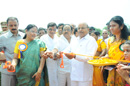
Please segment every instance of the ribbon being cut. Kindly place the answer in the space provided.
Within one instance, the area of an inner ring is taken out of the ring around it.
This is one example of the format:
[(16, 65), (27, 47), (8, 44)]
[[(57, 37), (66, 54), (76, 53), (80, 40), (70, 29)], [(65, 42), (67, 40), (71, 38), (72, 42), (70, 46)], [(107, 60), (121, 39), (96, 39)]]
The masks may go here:
[[(64, 68), (64, 63), (63, 58), (63, 54), (65, 54), (65, 52), (61, 52), (60, 55), (60, 56), (62, 60), (61, 61), (60, 68)], [(77, 54), (72, 53), (68, 53), (73, 56)]]
[(60, 66), (62, 68), (64, 68), (64, 64), (63, 57), (63, 52), (61, 52), (60, 57), (62, 58)]
[[(70, 55), (74, 57), (74, 55), (82, 56), (87, 57), (94, 58), (94, 60), (88, 60), (87, 62), (90, 64), (97, 66), (103, 66), (112, 65), (116, 65), (116, 64), (121, 62), (124, 63), (130, 63), (130, 61), (124, 60), (116, 60), (103, 57), (105, 58), (102, 58), (98, 56), (91, 56), (79, 54), (73, 53), (69, 53)], [(63, 68), (65, 67), (63, 67), (64, 65), (63, 58), (63, 54), (65, 54), (65, 52), (60, 53), (62, 54), (61, 57), (62, 59), (60, 67)], [(85, 58), (86, 60), (88, 59), (86, 58)]]

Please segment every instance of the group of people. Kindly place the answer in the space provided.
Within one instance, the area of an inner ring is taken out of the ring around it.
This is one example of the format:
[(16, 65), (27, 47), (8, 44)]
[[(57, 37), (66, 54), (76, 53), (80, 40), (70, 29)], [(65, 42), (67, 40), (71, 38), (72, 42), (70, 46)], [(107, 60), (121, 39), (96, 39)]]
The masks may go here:
[[(5, 25), (7, 29), (5, 33), (2, 32), (0, 36), (0, 52), (0, 61), (2, 62), (1, 67), (1, 86), (35, 86), (38, 81), (39, 86), (106, 86), (104, 85), (111, 86), (129, 86), (130, 82), (129, 74), (130, 70), (129, 64), (119, 63), (121, 64), (102, 67), (94, 66), (86, 62), (93, 59), (98, 59), (107, 58), (115, 60), (126, 60), (130, 61), (130, 49), (129, 32), (127, 27), (124, 23), (123, 17), (119, 16), (115, 16), (107, 23), (108, 29), (102, 31), (102, 37), (100, 36), (100, 32), (95, 31), (94, 27), (89, 27), (87, 23), (80, 23), (77, 28), (72, 24), (64, 24), (62, 23), (57, 26), (56, 23), (52, 22), (48, 23), (47, 29), (42, 28), (38, 28), (36, 25), (32, 24), (28, 25), (23, 32), (18, 31), (19, 22), (17, 18), (13, 17), (8, 18)], [(11, 61), (11, 65), (8, 65), (7, 69), (3, 69), (3, 67), (7, 61)], [(11, 71), (15, 70), (15, 72), (8, 72), (8, 70)]]

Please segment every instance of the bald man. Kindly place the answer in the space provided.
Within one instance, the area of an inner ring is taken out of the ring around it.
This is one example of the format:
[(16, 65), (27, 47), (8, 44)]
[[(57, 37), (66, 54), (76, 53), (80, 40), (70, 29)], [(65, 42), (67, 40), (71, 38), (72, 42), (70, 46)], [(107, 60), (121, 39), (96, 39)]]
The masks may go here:
[(95, 39), (89, 35), (89, 29), (87, 24), (86, 23), (82, 23), (78, 25), (78, 29), (79, 37), (77, 39), (73, 39), (73, 40), (70, 44), (70, 46), (64, 51), (66, 52), (65, 55), (67, 57), (70, 59), (72, 59), (72, 63), (71, 76), (71, 86), (92, 86), (93, 74), (93, 66), (87, 63), (88, 60), (92, 60), (94, 58), (90, 57), (86, 57), (77, 55), (73, 55), (73, 56), (69, 54), (71, 52), (84, 55), (90, 56), (94, 56), (94, 55), (96, 51), (98, 46)]
[(108, 37), (108, 31), (107, 30), (103, 30), (102, 34), (103, 38), (102, 37), (103, 40), (106, 44), (107, 45), (109, 35)]
[(107, 30), (103, 30), (102, 34), (103, 38), (103, 40), (107, 39), (108, 37), (108, 31)]

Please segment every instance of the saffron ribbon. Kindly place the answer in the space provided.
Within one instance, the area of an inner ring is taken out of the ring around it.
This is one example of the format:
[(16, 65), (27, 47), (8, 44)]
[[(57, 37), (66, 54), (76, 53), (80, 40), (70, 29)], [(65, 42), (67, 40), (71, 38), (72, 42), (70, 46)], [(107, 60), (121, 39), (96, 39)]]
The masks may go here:
[(60, 57), (62, 58), (60, 66), (62, 68), (64, 68), (64, 64), (63, 57), (63, 52), (61, 52)]
[[(80, 56), (89, 57), (96, 59), (102, 58), (98, 56), (91, 56), (79, 54), (74, 53), (70, 53), (70, 55), (76, 55)], [(126, 60), (117, 60), (115, 61), (121, 62), (130, 63), (130, 61)], [(61, 52), (64, 54), (65, 54), (65, 52)], [(114, 60), (116, 59), (111, 59)], [(108, 59), (109, 59), (109, 58), (108, 57)]]

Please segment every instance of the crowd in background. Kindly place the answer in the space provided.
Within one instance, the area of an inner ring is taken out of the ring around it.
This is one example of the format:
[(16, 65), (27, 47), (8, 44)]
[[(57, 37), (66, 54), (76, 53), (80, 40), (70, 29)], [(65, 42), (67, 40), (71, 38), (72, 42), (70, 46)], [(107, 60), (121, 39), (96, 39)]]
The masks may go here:
[[(56, 23), (52, 22), (48, 23), (47, 28), (39, 27), (33, 24), (29, 24), (25, 29), (18, 29), (19, 23), (18, 19), (14, 17), (9, 17), (6, 22), (1, 22), (1, 26), (2, 30), (0, 33), (0, 50), (1, 76), (1, 86), (35, 86), (36, 82), (39, 82), (39, 86), (129, 86), (130, 82), (129, 77), (130, 67), (129, 69), (129, 64), (124, 64), (124, 63), (116, 65), (106, 66), (101, 67), (88, 64), (87, 61), (95, 59), (107, 58), (115, 60), (130, 60), (130, 41), (127, 41), (130, 39), (129, 35), (129, 31), (127, 27), (124, 23), (123, 17), (119, 16), (115, 16), (109, 20), (106, 24), (107, 29), (102, 30), (102, 33), (98, 31), (93, 27), (91, 27), (86, 23), (81, 23), (77, 25), (71, 24), (67, 24), (61, 23), (57, 25)], [(4, 66), (6, 61), (11, 61), (11, 65), (9, 65), (7, 69), (3, 69), (3, 64)], [(79, 54), (84, 55), (88, 56), (88, 57), (77, 55)], [(7, 72), (9, 71), (15, 70), (15, 72)], [(94, 56), (98, 57), (99, 58), (94, 58)]]

